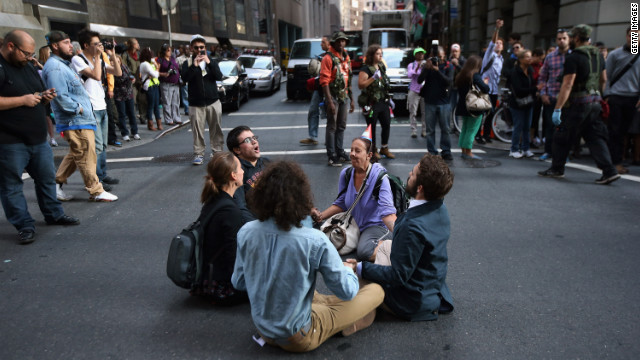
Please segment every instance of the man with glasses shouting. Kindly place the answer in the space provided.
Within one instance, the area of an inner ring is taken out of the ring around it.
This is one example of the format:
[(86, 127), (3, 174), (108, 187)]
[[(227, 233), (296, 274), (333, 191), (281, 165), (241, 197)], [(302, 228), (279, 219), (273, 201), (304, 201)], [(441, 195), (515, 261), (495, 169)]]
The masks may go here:
[(222, 106), (218, 96), (217, 81), (222, 80), (222, 74), (216, 60), (207, 55), (206, 48), (206, 41), (202, 35), (193, 35), (191, 39), (192, 57), (184, 63), (181, 73), (182, 79), (188, 86), (188, 100), (190, 107), (189, 116), (191, 124), (194, 142), (194, 156), (193, 165), (202, 165), (204, 161), (204, 155), (206, 146), (204, 138), (205, 128), (205, 122), (209, 128), (210, 145), (213, 153), (222, 151), (224, 140), (221, 125)]
[(65, 215), (60, 202), (56, 198), (55, 170), (52, 151), (47, 141), (47, 125), (45, 104), (57, 97), (54, 87), (47, 89), (31, 62), (35, 48), (35, 40), (24, 31), (14, 30), (7, 34), (0, 51), (0, 182), (0, 197), (6, 218), (16, 229), (19, 233), (20, 244), (29, 244), (35, 240), (35, 221), (28, 212), (26, 200), (24, 196), (22, 174), (25, 169), (33, 179), (38, 203), (47, 224), (54, 225), (76, 225), (80, 223), (78, 219)]

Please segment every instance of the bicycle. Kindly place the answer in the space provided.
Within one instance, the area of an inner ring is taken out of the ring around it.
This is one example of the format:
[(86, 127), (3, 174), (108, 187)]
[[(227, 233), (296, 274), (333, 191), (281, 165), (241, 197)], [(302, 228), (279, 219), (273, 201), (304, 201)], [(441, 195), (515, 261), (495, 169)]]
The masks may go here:
[(508, 102), (511, 92), (509, 88), (500, 88), (500, 96), (496, 105), (497, 109), (490, 121), (491, 121), (493, 135), (499, 140), (506, 143), (511, 143), (511, 139), (513, 131), (513, 123), (510, 111), (508, 106)]

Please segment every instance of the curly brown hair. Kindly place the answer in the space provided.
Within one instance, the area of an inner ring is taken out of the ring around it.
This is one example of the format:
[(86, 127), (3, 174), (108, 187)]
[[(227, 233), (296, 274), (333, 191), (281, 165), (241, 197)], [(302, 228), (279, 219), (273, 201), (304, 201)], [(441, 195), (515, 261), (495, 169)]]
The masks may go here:
[(416, 177), (417, 185), (422, 185), (425, 199), (428, 201), (443, 199), (450, 190), (453, 184), (454, 179), (454, 175), (444, 160), (440, 156), (427, 153), (421, 159), (418, 167), (419, 171)]
[(280, 161), (269, 164), (262, 173), (247, 198), (247, 206), (261, 222), (273, 218), (278, 227), (283, 230), (288, 231), (293, 227), (302, 227), (301, 221), (310, 214), (313, 204), (311, 188), (307, 177), (298, 164), (290, 161)]
[(365, 63), (366, 65), (373, 66), (374, 56), (377, 51), (377, 50), (381, 49), (381, 46), (377, 44), (373, 44), (368, 47), (368, 48), (365, 54)]

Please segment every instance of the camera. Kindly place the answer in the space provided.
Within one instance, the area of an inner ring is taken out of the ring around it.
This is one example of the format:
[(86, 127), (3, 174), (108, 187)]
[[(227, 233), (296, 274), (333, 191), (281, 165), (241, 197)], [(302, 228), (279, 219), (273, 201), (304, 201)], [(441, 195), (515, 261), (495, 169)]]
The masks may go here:
[(431, 61), (434, 66), (437, 66), (439, 61), (439, 41), (437, 40), (432, 40), (431, 47), (431, 49), (429, 61)]
[(104, 47), (105, 50), (113, 50), (114, 48), (114, 46), (112, 42), (105, 40), (103, 40), (102, 43)]
[(170, 76), (176, 74), (176, 71), (174, 69), (170, 69), (169, 68), (168, 73)]

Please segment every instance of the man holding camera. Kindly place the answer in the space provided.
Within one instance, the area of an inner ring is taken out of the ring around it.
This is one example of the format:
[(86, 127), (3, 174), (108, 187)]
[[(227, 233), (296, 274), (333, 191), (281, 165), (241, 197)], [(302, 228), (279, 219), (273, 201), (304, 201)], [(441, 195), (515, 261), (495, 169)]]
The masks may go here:
[(218, 96), (217, 81), (222, 80), (222, 74), (216, 60), (208, 56), (206, 50), (206, 41), (202, 35), (197, 34), (192, 36), (190, 44), (192, 49), (192, 58), (185, 62), (181, 72), (183, 81), (188, 84), (188, 100), (190, 108), (189, 114), (194, 142), (194, 156), (193, 165), (202, 165), (204, 161), (204, 155), (206, 146), (204, 137), (205, 129), (205, 123), (208, 124), (210, 143), (212, 154), (223, 150), (224, 139), (221, 126), (222, 106)]
[(47, 142), (47, 123), (45, 105), (56, 97), (56, 90), (52, 88), (47, 89), (31, 62), (35, 49), (35, 40), (24, 31), (15, 30), (8, 33), (0, 52), (0, 126), (0, 169), (0, 199), (7, 219), (19, 232), (20, 244), (29, 244), (35, 240), (35, 221), (28, 212), (26, 200), (24, 196), (22, 175), (25, 169), (33, 179), (38, 203), (48, 225), (77, 225), (81, 221), (65, 214), (60, 202), (56, 198), (55, 172), (52, 149)]
[(437, 40), (432, 42), (431, 56), (427, 61), (423, 62), (422, 69), (417, 81), (420, 83), (424, 82), (424, 85), (420, 91), (420, 95), (424, 98), (425, 104), (425, 111), (427, 146), (427, 150), (434, 155), (439, 155), (436, 148), (435, 131), (436, 124), (439, 125), (441, 134), (440, 138), (441, 156), (444, 160), (450, 161), (454, 159), (451, 154), (451, 143), (449, 133), (449, 121), (451, 114), (451, 109), (448, 91), (453, 81), (454, 67), (446, 60), (444, 48), (439, 46)]
[(117, 76), (122, 76), (122, 72), (119, 60), (115, 55), (112, 49), (107, 49), (106, 53), (111, 62), (116, 66), (112, 66), (103, 61), (103, 45), (100, 39), (100, 34), (91, 30), (85, 29), (78, 33), (79, 41), (83, 49), (82, 54), (77, 55), (72, 58), (72, 68), (81, 76), (84, 83), (84, 88), (88, 93), (90, 98), (97, 124), (95, 135), (95, 148), (97, 156), (97, 166), (96, 173), (105, 190), (110, 192), (111, 188), (110, 185), (119, 183), (118, 179), (107, 176), (106, 161), (106, 152), (108, 140), (108, 121), (107, 106), (105, 94), (108, 87), (106, 75), (108, 73)]

